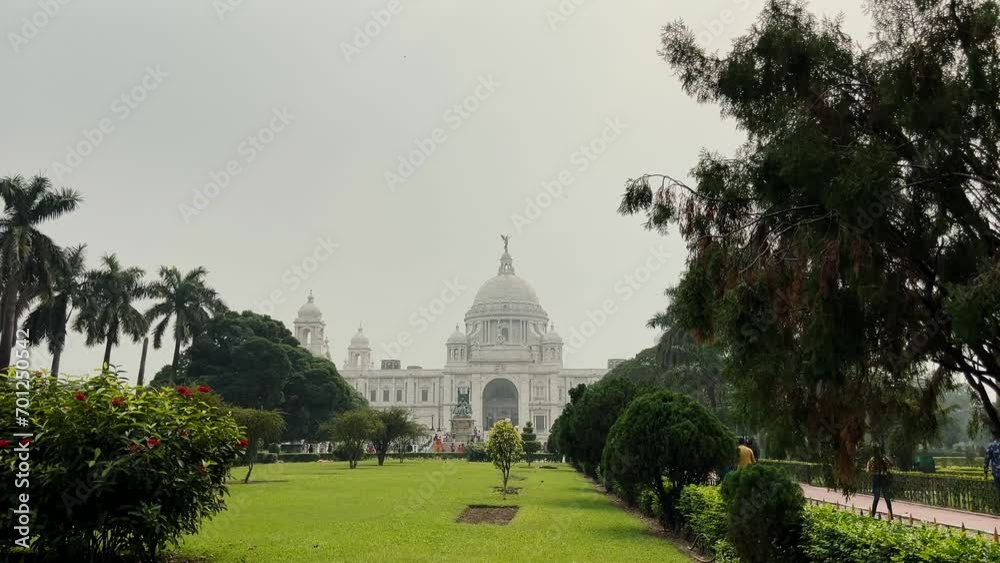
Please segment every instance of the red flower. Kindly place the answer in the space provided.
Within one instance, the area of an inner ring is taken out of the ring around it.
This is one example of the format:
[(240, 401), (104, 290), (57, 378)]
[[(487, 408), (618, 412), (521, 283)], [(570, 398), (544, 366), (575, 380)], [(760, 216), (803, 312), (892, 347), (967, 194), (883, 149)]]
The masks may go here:
[(146, 439), (146, 445), (150, 447), (154, 447), (160, 444), (160, 440), (154, 437), (151, 437)]
[(133, 442), (129, 444), (128, 449), (129, 451), (133, 453), (138, 452), (141, 448), (142, 447)]
[(238, 446), (242, 448), (245, 447), (247, 447), (249, 443), (247, 439), (240, 439), (238, 443)]
[(12, 442), (11, 442), (7, 440), (0, 440), (0, 449), (2, 449), (6, 448), (10, 446)]
[(86, 396), (83, 392), (78, 392), (74, 394), (74, 398), (79, 401), (85, 401), (87, 397)]
[(198, 392), (205, 393), (211, 393), (212, 389), (208, 386), (202, 385), (197, 388)]
[(21, 440), (20, 442), (21, 446), (26, 446), (32, 443), (33, 439), (31, 437), (27, 437), (22, 439)]
[(116, 407), (120, 406), (126, 403), (127, 401), (126, 397), (122, 396), (117, 396), (119, 397), (115, 397), (112, 401), (112, 405)]
[(181, 385), (176, 387), (177, 392), (181, 394), (182, 396), (187, 397), (193, 394), (193, 392), (185, 386)]

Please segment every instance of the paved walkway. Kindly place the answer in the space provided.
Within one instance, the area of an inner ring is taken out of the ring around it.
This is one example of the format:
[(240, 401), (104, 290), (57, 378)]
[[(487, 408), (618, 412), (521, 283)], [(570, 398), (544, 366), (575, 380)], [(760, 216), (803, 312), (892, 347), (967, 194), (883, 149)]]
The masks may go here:
[[(908, 520), (911, 516), (915, 520), (926, 522), (936, 522), (943, 525), (960, 528), (964, 525), (966, 529), (992, 534), (1000, 527), (1000, 518), (988, 515), (942, 508), (902, 501), (893, 500), (894, 517), (899, 520)], [(803, 491), (807, 498), (832, 504), (838, 503), (842, 506), (854, 506), (856, 511), (863, 508), (867, 514), (871, 507), (873, 500), (871, 495), (858, 494), (846, 499), (842, 493), (824, 488), (801, 484)], [(887, 518), (885, 511), (886, 507), (883, 499), (879, 505), (879, 511), (883, 518)]]

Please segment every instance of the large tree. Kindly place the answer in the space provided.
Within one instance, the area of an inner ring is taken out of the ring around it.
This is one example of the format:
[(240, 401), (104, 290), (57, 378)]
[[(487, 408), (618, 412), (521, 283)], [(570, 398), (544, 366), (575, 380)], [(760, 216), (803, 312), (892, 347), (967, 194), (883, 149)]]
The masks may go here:
[(286, 419), (285, 438), (317, 440), (324, 437), (321, 426), (337, 414), (366, 405), (362, 397), (338, 373), (333, 363), (326, 359), (315, 357), (303, 348), (283, 324), (269, 317), (247, 311), (241, 312), (229, 311), (208, 320), (203, 331), (194, 338), (192, 344), (181, 353), (176, 371), (170, 365), (164, 366), (151, 382), (153, 386), (181, 383), (189, 386), (204, 384), (212, 387), (230, 404), (252, 408), (277, 409)]
[[(959, 375), (976, 391), (994, 429), (1000, 432), (1000, 420), (989, 394), (1000, 391), (1000, 152), (1000, 10), (993, 0), (870, 0), (877, 35), (870, 46), (859, 45), (842, 30), (839, 20), (818, 20), (797, 0), (772, 0), (755, 25), (722, 56), (696, 45), (694, 32), (679, 21), (664, 28), (661, 54), (679, 77), (684, 90), (701, 102), (714, 103), (746, 133), (746, 142), (733, 156), (703, 152), (689, 183), (667, 174), (646, 175), (628, 182), (620, 211), (646, 214), (648, 227), (665, 233), (675, 226), (688, 245), (689, 257), (672, 309), (681, 325), (700, 340), (715, 341), (727, 349), (726, 369), (760, 423), (793, 431), (833, 458), (837, 477), (849, 483), (857, 450), (872, 422), (918, 391), (927, 416), (933, 417), (939, 397)], [(929, 362), (941, 368), (932, 375), (925, 372)]]
[(34, 309), (25, 320), (24, 327), (28, 334), (28, 340), (31, 345), (39, 345), (43, 340), (47, 342), (49, 351), (52, 355), (51, 374), (54, 378), (59, 374), (61, 355), (65, 347), (66, 337), (71, 316), (83, 298), (81, 291), (86, 271), (85, 260), (85, 245), (79, 245), (65, 250), (63, 265), (56, 275), (51, 292), (42, 295)]
[(146, 313), (147, 321), (153, 326), (153, 347), (158, 350), (162, 345), (163, 337), (172, 319), (174, 346), (171, 365), (173, 373), (177, 370), (180, 357), (181, 346), (203, 331), (209, 319), (214, 314), (224, 313), (226, 307), (216, 291), (205, 284), (206, 269), (201, 267), (183, 273), (175, 267), (160, 267), (159, 279), (148, 286), (150, 297), (156, 301)]
[(39, 295), (48, 296), (55, 276), (65, 265), (65, 258), (61, 249), (46, 235), (37, 228), (40, 224), (75, 210), (82, 200), (80, 194), (70, 189), (54, 189), (47, 178), (36, 176), (29, 180), (19, 175), (0, 179), (0, 196), (3, 200), (4, 212), (0, 220), (0, 279), (2, 286), (0, 297), (0, 366), (9, 366), (19, 316), (27, 306), (29, 301)]
[(136, 267), (124, 267), (114, 254), (102, 256), (100, 269), (90, 271), (86, 274), (81, 293), (83, 297), (79, 312), (74, 322), (74, 329), (86, 334), (86, 345), (93, 346), (104, 342), (103, 364), (110, 364), (113, 347), (119, 345), (122, 338), (127, 337), (136, 342), (142, 340), (148, 330), (148, 321), (137, 307), (138, 301), (148, 297), (148, 289), (143, 279), (145, 271)]

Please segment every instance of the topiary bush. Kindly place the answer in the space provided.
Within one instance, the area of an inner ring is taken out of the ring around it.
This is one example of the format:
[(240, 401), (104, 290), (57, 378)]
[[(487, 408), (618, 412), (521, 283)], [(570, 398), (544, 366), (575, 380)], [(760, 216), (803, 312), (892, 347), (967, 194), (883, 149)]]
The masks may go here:
[[(9, 499), (27, 491), (33, 516), (30, 529), (33, 540), (31, 551), (40, 559), (62, 561), (152, 561), (167, 546), (176, 542), (182, 534), (196, 533), (203, 520), (225, 509), (226, 477), (247, 444), (222, 401), (207, 388), (132, 388), (110, 372), (81, 381), (68, 382), (46, 377), (30, 377), (30, 425), (24, 428), (4, 427), (0, 436), (6, 442), (13, 432), (33, 432), (33, 440), (26, 445), (30, 461), (29, 487), (15, 489), (14, 450), (7, 443), (0, 451), (0, 498)], [(0, 379), (0, 409), (8, 414), (15, 412), (15, 379), (6, 375)], [(0, 512), (0, 529), (11, 530), (11, 510)]]
[(585, 474), (595, 477), (602, 458), (604, 448), (611, 428), (630, 403), (638, 396), (653, 391), (651, 384), (637, 384), (628, 379), (620, 378), (604, 379), (587, 387), (574, 411), (571, 427), (566, 430), (573, 433), (576, 446), (574, 458)]
[[(675, 503), (685, 485), (706, 483), (711, 474), (731, 464), (736, 456), (736, 438), (713, 413), (692, 398), (668, 391), (660, 391), (640, 396), (632, 401), (612, 427), (603, 453), (601, 475), (607, 485), (612, 487), (624, 497), (635, 499), (644, 487), (650, 487), (659, 497), (665, 520), (676, 527), (680, 522)], [(672, 487), (664, 487), (663, 477), (669, 480)]]
[(729, 541), (744, 563), (770, 563), (799, 562), (805, 560), (799, 548), (802, 536), (803, 518), (806, 502), (800, 486), (791, 480), (785, 472), (773, 467), (756, 465), (730, 472), (722, 483), (721, 490), (727, 513)]

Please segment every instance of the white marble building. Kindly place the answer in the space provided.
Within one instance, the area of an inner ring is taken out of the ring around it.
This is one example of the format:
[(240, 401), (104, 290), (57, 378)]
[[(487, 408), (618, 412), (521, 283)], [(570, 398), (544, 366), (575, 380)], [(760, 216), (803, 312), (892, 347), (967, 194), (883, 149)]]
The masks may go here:
[[(506, 243), (498, 273), (482, 285), (464, 319), (464, 329), (459, 325), (445, 343), (446, 357), (444, 368), (430, 369), (413, 366), (402, 369), (399, 359), (381, 360), (380, 369), (376, 369), (369, 340), (360, 327), (351, 340), (345, 362), (338, 367), (341, 375), (365, 397), (373, 408), (405, 407), (411, 410), (418, 421), (435, 430), (449, 431), (452, 412), (461, 394), (467, 396), (479, 431), (488, 430), (497, 419), (509, 418), (518, 428), (531, 419), (540, 438), (544, 441), (552, 424), (569, 400), (567, 390), (581, 383), (590, 384), (604, 376), (608, 368), (568, 369), (563, 367), (563, 341), (553, 328), (532, 287), (516, 274)], [(314, 354), (330, 358), (321, 313), (310, 294), (308, 302), (301, 307), (294, 322), (294, 333), (301, 343)]]

